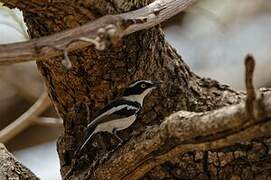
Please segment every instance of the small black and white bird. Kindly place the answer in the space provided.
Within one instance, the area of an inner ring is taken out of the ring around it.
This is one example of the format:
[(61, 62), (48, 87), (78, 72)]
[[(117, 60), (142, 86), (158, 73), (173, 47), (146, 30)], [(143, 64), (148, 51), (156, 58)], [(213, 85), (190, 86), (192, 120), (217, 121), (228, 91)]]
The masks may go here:
[(85, 137), (78, 149), (74, 152), (79, 155), (94, 134), (100, 132), (108, 132), (114, 134), (117, 139), (122, 143), (122, 139), (116, 134), (116, 132), (127, 128), (133, 124), (143, 107), (143, 102), (145, 97), (161, 83), (157, 81), (145, 80), (139, 80), (129, 85), (129, 86), (123, 93), (121, 97), (113, 101), (108, 104), (102, 109), (100, 111), (96, 117), (89, 123), (86, 130)]

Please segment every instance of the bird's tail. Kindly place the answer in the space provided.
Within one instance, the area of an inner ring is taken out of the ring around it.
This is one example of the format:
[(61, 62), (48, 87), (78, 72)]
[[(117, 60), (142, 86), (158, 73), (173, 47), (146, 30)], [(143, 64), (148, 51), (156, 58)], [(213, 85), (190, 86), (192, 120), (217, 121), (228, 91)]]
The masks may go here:
[(81, 144), (76, 150), (74, 153), (74, 155), (75, 157), (80, 156), (84, 148), (87, 144), (91, 138), (96, 132), (95, 129), (90, 134), (89, 129), (87, 129), (87, 132), (84, 139)]

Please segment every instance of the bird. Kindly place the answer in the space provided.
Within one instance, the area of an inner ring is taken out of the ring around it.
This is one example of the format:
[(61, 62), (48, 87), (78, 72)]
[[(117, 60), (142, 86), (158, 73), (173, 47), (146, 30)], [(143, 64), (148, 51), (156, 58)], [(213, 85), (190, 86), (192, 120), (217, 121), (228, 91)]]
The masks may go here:
[(124, 91), (122, 95), (118, 98), (112, 101), (99, 111), (99, 112), (92, 121), (88, 124), (85, 132), (85, 136), (81, 144), (77, 149), (74, 154), (77, 155), (81, 154), (81, 153), (93, 135), (100, 132), (108, 132), (112, 134), (122, 143), (122, 139), (117, 135), (117, 131), (125, 129), (131, 126), (137, 118), (143, 108), (143, 102), (145, 97), (151, 92), (159, 86), (160, 82), (151, 80), (139, 80), (130, 84)]

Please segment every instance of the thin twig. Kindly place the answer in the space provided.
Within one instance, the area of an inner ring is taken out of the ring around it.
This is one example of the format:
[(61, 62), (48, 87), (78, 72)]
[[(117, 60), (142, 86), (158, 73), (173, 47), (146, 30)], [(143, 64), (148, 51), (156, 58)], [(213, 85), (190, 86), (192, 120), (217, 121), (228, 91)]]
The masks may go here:
[(37, 101), (23, 114), (13, 122), (6, 127), (0, 131), (0, 142), (4, 143), (6, 142), (15, 136), (30, 125), (32, 124), (35, 119), (51, 105), (47, 92), (43, 92), (43, 93)]
[(59, 118), (45, 117), (38, 117), (40, 118), (36, 118), (36, 120), (34, 122), (35, 124), (43, 126), (54, 127), (61, 127), (63, 124), (63, 120)]
[(87, 42), (82, 42), (82, 38), (86, 40), (94, 40), (101, 35), (103, 31), (105, 36), (100, 42), (106, 44), (114, 44), (120, 40), (121, 38), (134, 32), (152, 27), (172, 17), (185, 9), (197, 0), (157, 0), (147, 6), (137, 10), (117, 15), (110, 15), (102, 17), (92, 22), (86, 24), (82, 26), (58, 33), (49, 36), (31, 40), (26, 42), (17, 43), (2, 45), (0, 45), (0, 65), (6, 65), (37, 60), (50, 60), (50, 58), (63, 54), (63, 51), (59, 51), (56, 49), (71, 51), (94, 44)]
[(254, 119), (255, 118), (254, 109), (256, 97), (256, 94), (255, 89), (253, 83), (253, 76), (255, 65), (255, 61), (253, 57), (254, 56), (248, 55), (247, 56), (245, 59), (245, 82), (247, 94), (246, 103), (246, 108), (247, 112), (250, 116), (250, 117)]

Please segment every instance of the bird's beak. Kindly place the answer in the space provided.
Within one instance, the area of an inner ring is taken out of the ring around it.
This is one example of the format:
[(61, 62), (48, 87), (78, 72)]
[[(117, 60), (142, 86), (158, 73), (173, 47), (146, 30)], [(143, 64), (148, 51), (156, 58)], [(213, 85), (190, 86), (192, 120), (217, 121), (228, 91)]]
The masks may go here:
[(154, 87), (158, 87), (161, 83), (160, 81), (152, 81)]

